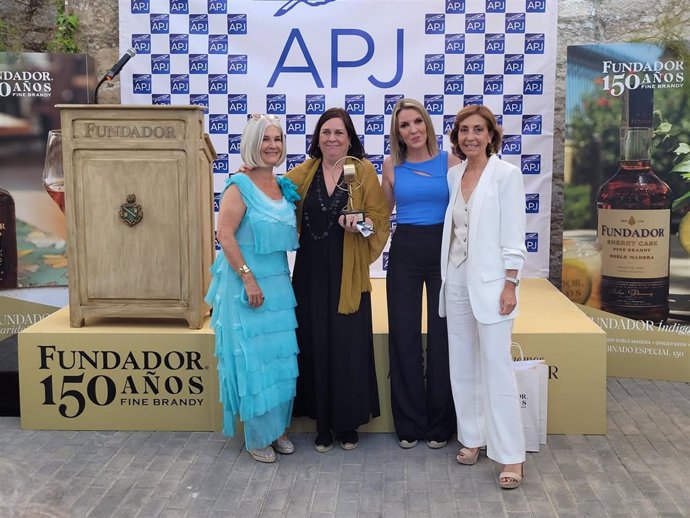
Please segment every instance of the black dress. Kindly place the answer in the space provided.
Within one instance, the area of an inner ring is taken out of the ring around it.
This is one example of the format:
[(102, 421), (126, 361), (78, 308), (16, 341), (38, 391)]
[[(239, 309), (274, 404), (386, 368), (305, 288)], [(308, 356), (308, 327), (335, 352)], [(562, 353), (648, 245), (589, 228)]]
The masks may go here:
[(343, 255), (344, 229), (336, 222), (347, 201), (347, 193), (338, 187), (328, 196), (321, 167), (315, 174), (303, 203), (300, 244), (296, 255), (293, 278), (293, 285), (298, 304), (296, 310), (298, 324), (297, 335), (300, 352), (298, 357), (299, 373), (293, 415), (316, 418), (318, 433), (333, 431), (337, 433), (353, 430), (380, 414), (374, 358), (370, 293), (363, 293), (358, 311), (347, 315), (338, 313)]

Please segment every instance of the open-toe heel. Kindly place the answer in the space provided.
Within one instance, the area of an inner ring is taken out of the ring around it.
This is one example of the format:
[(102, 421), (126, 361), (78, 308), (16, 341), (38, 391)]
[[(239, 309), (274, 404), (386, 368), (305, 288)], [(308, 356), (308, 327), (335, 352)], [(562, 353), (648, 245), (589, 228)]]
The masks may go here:
[(499, 478), (499, 486), (503, 489), (513, 489), (519, 487), (525, 475), (524, 470), (524, 463), (522, 463), (520, 469), (520, 473), (509, 471), (504, 471), (500, 473)]
[(456, 455), (456, 459), (458, 463), (465, 465), (473, 465), (477, 462), (479, 454), (480, 448), (461, 448)]

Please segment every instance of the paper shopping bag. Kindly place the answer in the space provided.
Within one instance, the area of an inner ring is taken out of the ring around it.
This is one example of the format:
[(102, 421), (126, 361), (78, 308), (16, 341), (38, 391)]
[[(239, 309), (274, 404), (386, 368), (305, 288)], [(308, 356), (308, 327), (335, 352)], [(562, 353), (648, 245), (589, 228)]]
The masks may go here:
[(520, 402), (522, 424), (525, 437), (526, 451), (537, 452), (541, 449), (538, 445), (546, 443), (546, 423), (548, 368), (543, 360), (525, 360), (521, 349), (517, 343), (512, 345), (520, 349), (520, 360), (514, 361), (513, 366)]

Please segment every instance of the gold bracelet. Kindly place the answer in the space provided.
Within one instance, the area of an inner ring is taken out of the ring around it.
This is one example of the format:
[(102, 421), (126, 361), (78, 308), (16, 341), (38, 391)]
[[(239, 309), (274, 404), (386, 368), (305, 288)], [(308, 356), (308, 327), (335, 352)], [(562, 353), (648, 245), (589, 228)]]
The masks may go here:
[(241, 265), (236, 271), (238, 275), (238, 276), (242, 277), (246, 274), (251, 273), (251, 271), (247, 265), (245, 264)]

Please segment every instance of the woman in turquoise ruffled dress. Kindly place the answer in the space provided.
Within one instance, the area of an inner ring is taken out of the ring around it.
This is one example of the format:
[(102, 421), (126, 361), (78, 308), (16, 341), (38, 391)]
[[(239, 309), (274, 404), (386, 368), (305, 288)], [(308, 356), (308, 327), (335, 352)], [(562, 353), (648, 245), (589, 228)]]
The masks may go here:
[(298, 246), (294, 203), (299, 197), (291, 180), (274, 176), (273, 169), (285, 160), (283, 131), (278, 118), (270, 115), (251, 115), (241, 138), (241, 156), (248, 168), (245, 173), (234, 174), (228, 179), (220, 206), (217, 227), (217, 237), (223, 252), (217, 256), (212, 269), (213, 279), (205, 301), (213, 307), (212, 326), (215, 332), (221, 400), (224, 412), (224, 434), (232, 436), (236, 433), (235, 422), (238, 415), (244, 427), (245, 445), (250, 455), (259, 462), (275, 462), (275, 452), (285, 454), (294, 453), (294, 446), (287, 436), (286, 429), (290, 421), (298, 371), (295, 309), (296, 303), (291, 283), (286, 251), (295, 250)]

